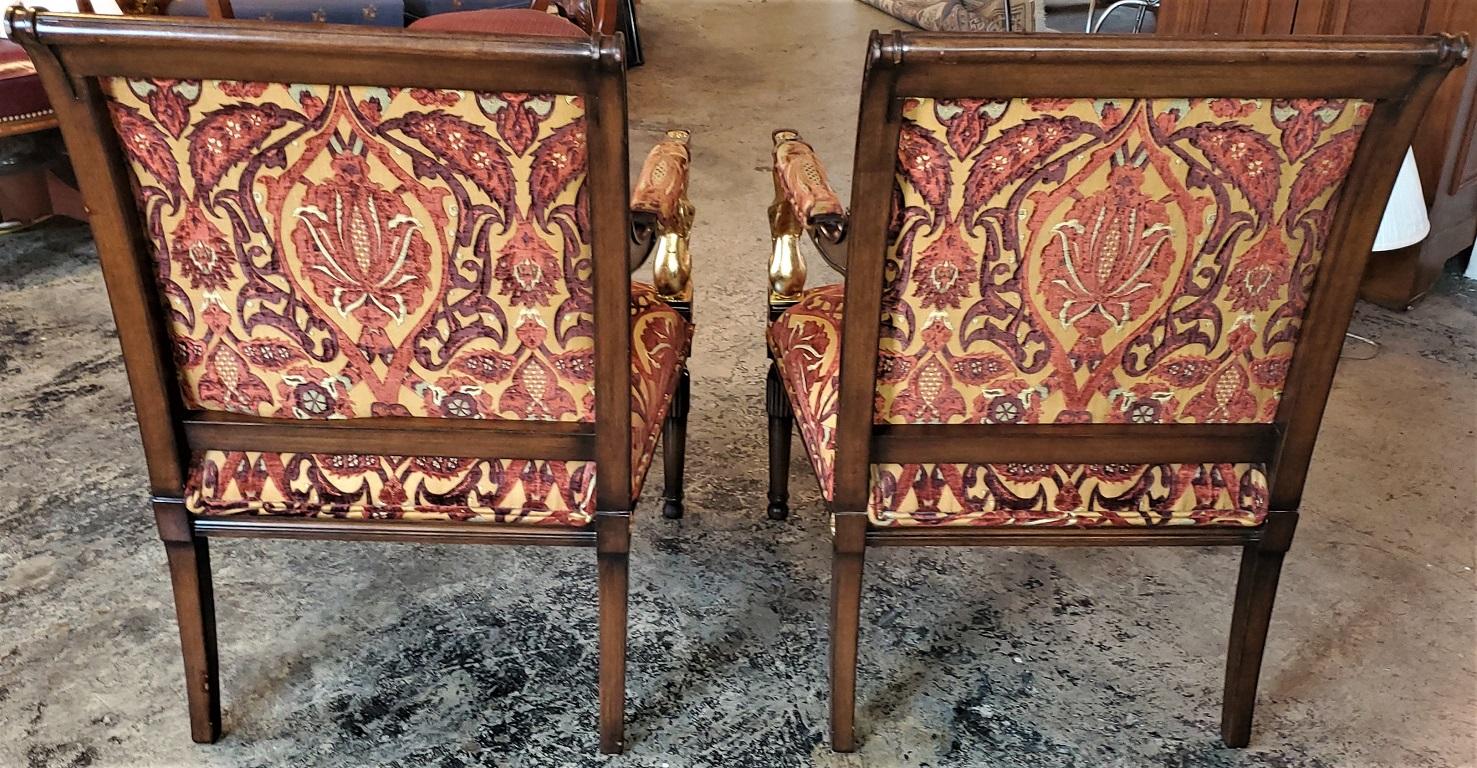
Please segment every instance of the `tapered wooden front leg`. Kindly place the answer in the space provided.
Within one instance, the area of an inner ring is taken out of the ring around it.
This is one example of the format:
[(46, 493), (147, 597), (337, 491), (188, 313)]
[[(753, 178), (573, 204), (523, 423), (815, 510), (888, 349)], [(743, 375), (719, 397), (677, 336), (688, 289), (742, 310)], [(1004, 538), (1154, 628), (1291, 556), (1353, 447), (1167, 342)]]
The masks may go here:
[(663, 516), (669, 519), (679, 519), (684, 513), (685, 455), (688, 413), (690, 408), (690, 374), (685, 368), (680, 374), (678, 384), (664, 425), (663, 442), (664, 475)]
[(794, 418), (792, 408), (779, 376), (777, 365), (771, 360), (766, 387), (766, 406), (769, 419), (769, 482), (767, 514), (771, 520), (785, 520), (789, 515), (788, 499), (789, 469)]
[(1262, 541), (1244, 547), (1234, 606), (1226, 671), (1221, 731), (1224, 743), (1231, 747), (1244, 747), (1249, 744), (1257, 689), (1267, 636), (1284, 556), (1290, 546), (1298, 518), (1296, 513), (1271, 513)]
[(600, 513), (597, 522), (597, 545), (599, 596), (599, 669), (600, 751), (605, 754), (620, 754), (624, 747), (625, 680), (627, 621), (629, 530), (629, 513)]
[(184, 664), (192, 740), (198, 743), (214, 743), (221, 735), (221, 721), (218, 658), (213, 595), (208, 546), (205, 538), (196, 538), (190, 541), (165, 541), (170, 571)]
[(836, 515), (833, 551), (832, 589), (830, 628), (831, 740), (833, 751), (847, 753), (855, 750), (855, 703), (861, 591), (864, 562), (866, 521), (863, 515)]

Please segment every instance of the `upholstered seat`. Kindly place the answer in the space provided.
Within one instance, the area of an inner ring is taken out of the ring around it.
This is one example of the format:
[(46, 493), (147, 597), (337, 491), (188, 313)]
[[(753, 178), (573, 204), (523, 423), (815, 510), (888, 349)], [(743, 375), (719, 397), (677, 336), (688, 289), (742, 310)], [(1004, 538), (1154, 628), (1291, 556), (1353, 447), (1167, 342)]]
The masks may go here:
[(405, 11), (408, 20), (416, 20), (441, 14), (472, 11), (513, 9), (528, 10), (530, 0), (405, 0)]
[(0, 123), (31, 119), (51, 114), (52, 110), (33, 63), (23, 49), (15, 43), (0, 40)]
[[(1055, 464), (970, 465), (964, 464), (872, 464), (870, 482), (869, 522), (878, 526), (943, 525), (1005, 526), (1018, 525), (1124, 526), (1135, 525), (1259, 525), (1267, 512), (1267, 477), (1262, 464), (1059, 465)], [(843, 304), (843, 285), (828, 285), (807, 291), (796, 305), (786, 310), (770, 328), (768, 338), (805, 444), (826, 499), (831, 500), (840, 366), (840, 333)]]
[(409, 29), (420, 31), (434, 31), (466, 33), (520, 35), (579, 38), (588, 34), (577, 25), (561, 16), (543, 11), (526, 8), (490, 8), (477, 10), (463, 10), (429, 15), (410, 23)]
[[(194, 456), (186, 492), (186, 506), (193, 515), (261, 514), (362, 519), (448, 520), (581, 527), (595, 519), (593, 462), (398, 456), (334, 455), (209, 451)], [(633, 284), (632, 319), (632, 503), (638, 499), (687, 354), (692, 325), (663, 301), (649, 285)]]

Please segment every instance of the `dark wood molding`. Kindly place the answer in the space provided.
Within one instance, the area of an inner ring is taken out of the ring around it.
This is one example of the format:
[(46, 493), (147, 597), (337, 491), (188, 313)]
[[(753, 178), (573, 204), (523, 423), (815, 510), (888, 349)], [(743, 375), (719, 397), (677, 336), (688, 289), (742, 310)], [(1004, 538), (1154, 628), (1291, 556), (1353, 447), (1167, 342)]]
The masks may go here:
[(874, 463), (1139, 463), (1250, 463), (1271, 461), (1278, 444), (1278, 428), (1271, 424), (1008, 424), (888, 425), (874, 426), (871, 458)]

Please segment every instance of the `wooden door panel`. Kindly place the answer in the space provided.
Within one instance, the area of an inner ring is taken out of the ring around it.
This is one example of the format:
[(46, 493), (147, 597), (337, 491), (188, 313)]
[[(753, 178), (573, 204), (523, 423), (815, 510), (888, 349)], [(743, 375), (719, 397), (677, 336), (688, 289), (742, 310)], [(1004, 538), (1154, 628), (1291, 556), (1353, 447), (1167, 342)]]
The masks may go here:
[(1163, 34), (1193, 35), (1197, 34), (1262, 35), (1286, 34), (1291, 32), (1299, 0), (1165, 0), (1157, 22), (1159, 32)]
[(1296, 34), (1342, 34), (1346, 35), (1419, 34), (1426, 26), (1430, 3), (1420, 0), (1302, 0), (1298, 5), (1293, 29)]
[(1477, 151), (1474, 151), (1474, 143), (1477, 143), (1477, 109), (1471, 109), (1460, 143), (1460, 158), (1458, 162), (1459, 173), (1454, 176), (1447, 194), (1456, 195), (1467, 189), (1477, 185)]
[[(1443, 274), (1446, 260), (1471, 246), (1477, 231), (1477, 150), (1472, 146), (1477, 139), (1477, 67), (1470, 63), (1453, 72), (1435, 96), (1413, 145), (1430, 206), (1431, 233), (1424, 242), (1406, 249), (1373, 255), (1361, 291), (1361, 297), (1394, 308), (1405, 308), (1418, 301)], [(1477, 3), (1472, 0), (1425, 0), (1422, 32), (1477, 33)], [(1321, 0), (1325, 2), (1344, 2), (1348, 0)]]

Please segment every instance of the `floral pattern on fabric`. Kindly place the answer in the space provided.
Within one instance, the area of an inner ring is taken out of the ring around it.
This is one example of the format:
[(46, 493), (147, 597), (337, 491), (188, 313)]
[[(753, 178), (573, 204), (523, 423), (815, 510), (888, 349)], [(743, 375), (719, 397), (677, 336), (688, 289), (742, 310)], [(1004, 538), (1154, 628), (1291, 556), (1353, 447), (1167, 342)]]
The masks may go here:
[[(1264, 466), (1255, 464), (1068, 465), (880, 464), (871, 466), (869, 520), (879, 526), (930, 525), (1008, 526), (1013, 525), (1259, 525), (1268, 510), (1268, 488)], [(826, 498), (831, 499), (840, 372), (840, 338), (843, 302), (842, 285), (827, 285), (807, 292), (770, 327), (769, 339), (805, 445)]]
[(153, 251), (176, 353), (186, 407), (290, 418), (409, 416), (567, 421), (593, 420), (591, 256), (587, 241), (586, 132), (583, 104), (576, 96), (213, 81), (110, 79), (103, 81), (112, 117), (132, 171), (136, 196)]
[[(186, 489), (186, 507), (191, 513), (205, 515), (258, 514), (319, 517), (465, 521), (583, 527), (594, 519), (595, 464), (591, 462), (429, 457), (294, 454), (209, 451), (196, 455)], [(632, 502), (638, 499), (691, 342), (691, 325), (659, 298), (650, 286), (636, 284), (632, 295)]]
[(908, 100), (904, 104), (892, 245), (886, 255), (877, 410), (878, 423), (1264, 423), (1273, 421), (1337, 199), (1370, 111), (1367, 103), (1350, 101), (1166, 100)]

